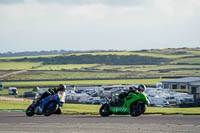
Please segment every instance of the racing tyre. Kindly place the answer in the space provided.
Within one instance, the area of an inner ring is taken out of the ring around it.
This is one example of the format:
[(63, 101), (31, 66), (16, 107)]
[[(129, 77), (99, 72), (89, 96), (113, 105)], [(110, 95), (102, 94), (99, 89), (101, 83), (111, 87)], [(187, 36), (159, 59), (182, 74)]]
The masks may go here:
[(50, 115), (55, 113), (58, 108), (58, 104), (54, 102), (49, 102), (51, 103), (48, 103), (45, 105), (44, 112), (43, 111), (44, 116), (50, 116)]
[(26, 111), (26, 115), (30, 117), (34, 115), (34, 110), (35, 110), (33, 106), (31, 104), (27, 109)]
[(139, 102), (135, 102), (130, 105), (130, 115), (134, 117), (140, 116), (142, 114), (146, 111), (146, 106), (143, 102), (137, 101)]
[(105, 105), (102, 105), (99, 111), (100, 115), (104, 117), (106, 117), (112, 114), (112, 113), (109, 109), (109, 105), (107, 104), (103, 104)]

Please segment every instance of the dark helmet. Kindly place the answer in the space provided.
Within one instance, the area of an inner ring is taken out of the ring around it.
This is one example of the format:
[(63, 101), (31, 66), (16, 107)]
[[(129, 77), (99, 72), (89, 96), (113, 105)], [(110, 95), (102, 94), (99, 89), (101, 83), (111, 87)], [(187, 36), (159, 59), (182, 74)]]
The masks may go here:
[(129, 87), (129, 90), (132, 91), (134, 90), (133, 87)]
[(64, 84), (60, 84), (58, 88), (59, 88), (60, 91), (65, 91), (66, 87)]
[(142, 84), (141, 83), (138, 87), (138, 91), (143, 92), (146, 90), (146, 86)]

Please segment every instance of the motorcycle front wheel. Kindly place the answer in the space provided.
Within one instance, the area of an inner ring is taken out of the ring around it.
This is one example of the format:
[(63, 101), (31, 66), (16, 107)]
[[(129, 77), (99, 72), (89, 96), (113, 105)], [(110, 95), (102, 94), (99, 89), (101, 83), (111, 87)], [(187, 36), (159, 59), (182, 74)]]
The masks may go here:
[(30, 105), (27, 109), (26, 111), (26, 115), (29, 116), (33, 116), (35, 114), (34, 111), (35, 110), (33, 106), (34, 105)]
[(100, 109), (99, 112), (101, 116), (106, 117), (112, 114), (112, 113), (109, 109), (109, 105), (107, 104), (103, 104)]

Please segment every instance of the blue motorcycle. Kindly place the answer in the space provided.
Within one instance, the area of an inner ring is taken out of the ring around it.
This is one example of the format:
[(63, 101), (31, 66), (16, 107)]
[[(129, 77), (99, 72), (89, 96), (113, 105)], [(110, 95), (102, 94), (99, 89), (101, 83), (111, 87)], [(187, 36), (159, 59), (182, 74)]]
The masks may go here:
[(55, 113), (57, 114), (61, 114), (61, 108), (63, 104), (65, 101), (65, 92), (59, 91), (58, 93), (51, 95), (50, 95), (44, 99), (36, 106), (37, 101), (38, 97), (38, 96), (37, 94), (35, 98), (34, 96), (33, 103), (27, 108), (26, 112), (26, 115), (29, 116), (33, 116), (35, 114), (39, 115), (50, 116), (50, 115)]

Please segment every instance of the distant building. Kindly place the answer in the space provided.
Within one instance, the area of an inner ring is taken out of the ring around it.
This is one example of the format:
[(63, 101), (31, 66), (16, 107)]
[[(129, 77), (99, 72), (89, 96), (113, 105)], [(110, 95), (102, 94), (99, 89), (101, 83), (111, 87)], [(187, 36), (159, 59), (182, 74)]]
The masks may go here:
[(194, 100), (200, 102), (200, 77), (187, 77), (185, 78), (181, 78), (169, 80), (162, 81), (162, 87), (165, 89), (186, 89), (188, 90), (190, 94), (194, 94)]
[(194, 94), (194, 100), (198, 102), (200, 102), (200, 82), (196, 82), (198, 83), (191, 83), (189, 88), (189, 92), (190, 94)]

